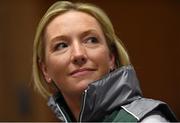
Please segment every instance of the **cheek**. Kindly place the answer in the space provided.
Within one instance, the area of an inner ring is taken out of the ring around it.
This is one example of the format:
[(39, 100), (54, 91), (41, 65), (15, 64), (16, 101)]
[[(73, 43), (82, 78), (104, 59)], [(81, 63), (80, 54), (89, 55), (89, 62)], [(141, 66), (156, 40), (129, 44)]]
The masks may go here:
[(106, 50), (109, 48), (103, 47), (101, 48), (100, 48), (97, 50), (95, 50), (89, 53), (89, 55), (92, 61), (94, 61), (97, 65), (101, 67), (101, 69), (108, 69), (109, 71), (110, 63), (111, 59), (109, 53), (110, 55), (109, 50)]
[(47, 62), (48, 68), (48, 72), (50, 76), (54, 81), (58, 81), (62, 79), (62, 78), (66, 72), (66, 67), (67, 69), (68, 60), (66, 56), (66, 58), (62, 56), (49, 56), (49, 58)]

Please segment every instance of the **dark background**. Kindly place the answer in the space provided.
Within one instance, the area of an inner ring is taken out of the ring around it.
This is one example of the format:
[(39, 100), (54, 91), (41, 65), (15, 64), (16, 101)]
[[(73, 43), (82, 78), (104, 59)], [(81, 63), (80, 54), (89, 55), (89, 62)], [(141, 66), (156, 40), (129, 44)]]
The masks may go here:
[[(145, 97), (157, 99), (167, 102), (172, 109), (176, 114), (179, 119), (180, 117), (180, 39), (180, 0), (164, 0), (160, 1), (156, 0), (153, 1), (149, 0), (144, 1), (112, 0), (107, 1), (103, 0), (80, 0), (83, 2), (90, 2), (96, 4), (106, 11), (111, 19), (117, 34), (124, 43), (128, 50), (132, 63), (135, 68)], [(37, 93), (33, 90), (31, 69), (32, 61), (32, 49), (35, 32), (36, 27), (40, 19), (47, 9), (56, 0), (2, 0), (0, 3), (0, 121), (56, 121), (55, 117), (46, 105), (46, 101)]]

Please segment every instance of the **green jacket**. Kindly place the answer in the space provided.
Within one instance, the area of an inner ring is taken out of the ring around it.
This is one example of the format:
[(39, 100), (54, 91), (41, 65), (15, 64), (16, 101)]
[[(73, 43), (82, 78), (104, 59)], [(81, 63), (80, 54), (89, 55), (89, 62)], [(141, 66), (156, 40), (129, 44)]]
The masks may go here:
[[(84, 91), (82, 99), (82, 106), (78, 122), (90, 122), (94, 121), (98, 122), (133, 122), (140, 121), (150, 113), (153, 111), (157, 111), (163, 114), (167, 120), (172, 121), (176, 121), (175, 117), (168, 106), (163, 102), (150, 99), (143, 98), (141, 92), (139, 85), (138, 79), (136, 78), (136, 74), (132, 66), (128, 65), (129, 66), (124, 66), (104, 76), (101, 80), (95, 81), (89, 85), (87, 89)], [(69, 122), (74, 122), (76, 121), (60, 92), (53, 96), (49, 98), (48, 104), (55, 113), (58, 118), (62, 121)]]
[(152, 112), (160, 114), (168, 121), (173, 122), (177, 121), (176, 117), (175, 116), (168, 106), (168, 105), (163, 102), (156, 100), (144, 98), (140, 98), (140, 99), (133, 101), (132, 103), (121, 106), (121, 109), (117, 110), (114, 111), (105, 117), (103, 121), (106, 122), (137, 122), (141, 121), (148, 116), (154, 113), (152, 113)]

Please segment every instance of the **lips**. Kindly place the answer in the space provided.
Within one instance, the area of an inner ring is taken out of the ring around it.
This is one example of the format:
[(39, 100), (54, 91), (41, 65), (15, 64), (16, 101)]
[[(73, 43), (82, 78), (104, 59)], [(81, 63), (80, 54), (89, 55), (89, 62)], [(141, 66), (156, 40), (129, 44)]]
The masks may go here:
[(74, 77), (80, 77), (88, 75), (95, 71), (97, 69), (87, 68), (80, 68), (82, 69), (78, 69), (71, 72), (70, 75)]

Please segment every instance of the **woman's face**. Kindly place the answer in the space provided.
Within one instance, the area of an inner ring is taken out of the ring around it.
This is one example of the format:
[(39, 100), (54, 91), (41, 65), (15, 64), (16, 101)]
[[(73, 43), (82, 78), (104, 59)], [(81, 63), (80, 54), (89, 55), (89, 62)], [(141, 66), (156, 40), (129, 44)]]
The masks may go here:
[(82, 91), (86, 89), (90, 83), (101, 78), (104, 75), (108, 73), (111, 67), (114, 67), (114, 56), (111, 54), (107, 45), (105, 37), (98, 22), (91, 16), (85, 13), (76, 11), (69, 11), (54, 18), (46, 27), (44, 36), (45, 40), (45, 62), (41, 65), (43, 73), (45, 77), (46, 81), (50, 83), (53, 80), (61, 91), (65, 94), (70, 94), (70, 95), (82, 93)]

